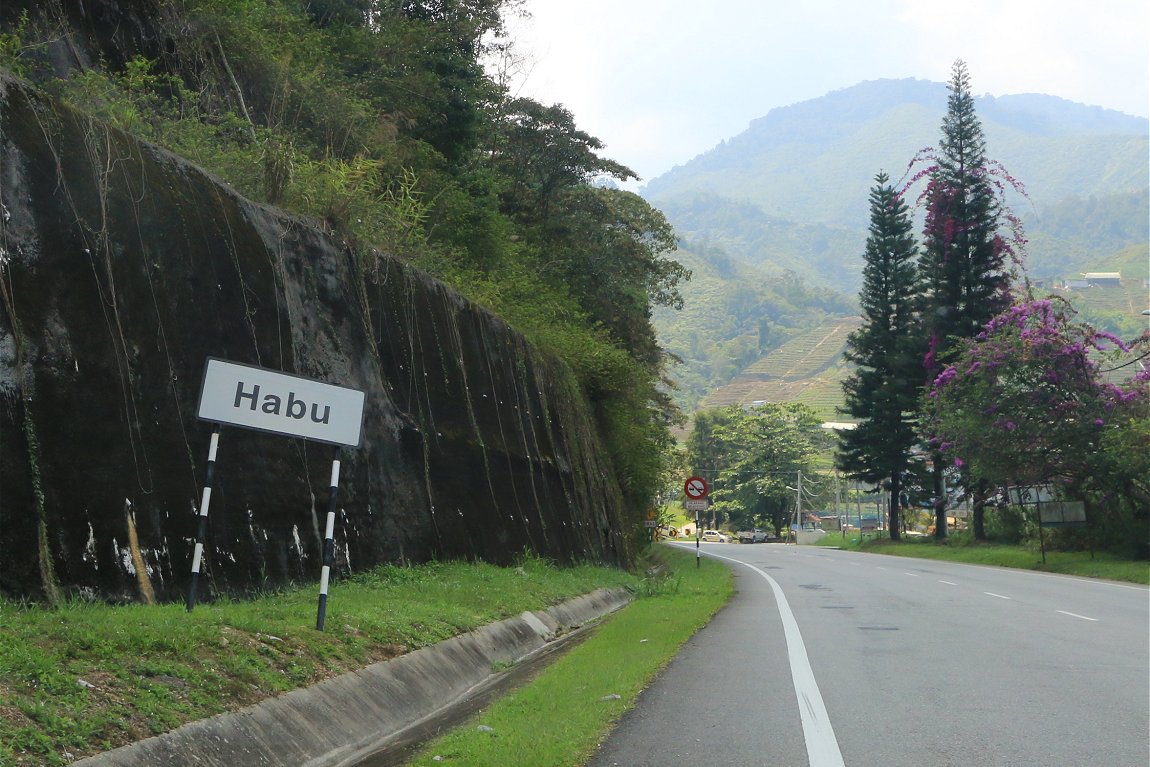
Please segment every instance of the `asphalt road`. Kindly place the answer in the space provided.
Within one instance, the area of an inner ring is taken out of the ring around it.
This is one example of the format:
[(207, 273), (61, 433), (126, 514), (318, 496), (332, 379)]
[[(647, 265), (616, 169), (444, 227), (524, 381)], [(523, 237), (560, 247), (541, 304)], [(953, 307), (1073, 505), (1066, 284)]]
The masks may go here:
[(609, 737), (588, 767), (765, 765), (827, 767), (982, 767), (986, 766), (1145, 767), (1150, 763), (1150, 591), (1146, 587), (1039, 573), (774, 544), (747, 545), (703, 544), (704, 556), (722, 557), (734, 570), (739, 594), (689, 642)]

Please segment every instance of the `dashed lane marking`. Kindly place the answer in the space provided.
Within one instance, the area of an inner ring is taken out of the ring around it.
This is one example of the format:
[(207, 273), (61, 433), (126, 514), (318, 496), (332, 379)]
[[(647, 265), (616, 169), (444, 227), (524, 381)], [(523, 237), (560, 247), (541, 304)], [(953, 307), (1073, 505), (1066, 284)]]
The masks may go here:
[(1088, 621), (1095, 622), (1099, 622), (1099, 619), (1089, 617), (1066, 611), (1061, 610), (1057, 610), (1056, 612), (1072, 617)]

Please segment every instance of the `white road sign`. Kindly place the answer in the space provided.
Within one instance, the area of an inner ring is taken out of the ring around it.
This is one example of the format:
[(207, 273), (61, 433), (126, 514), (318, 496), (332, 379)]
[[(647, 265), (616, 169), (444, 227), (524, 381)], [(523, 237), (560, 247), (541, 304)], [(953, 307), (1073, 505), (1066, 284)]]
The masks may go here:
[(206, 366), (197, 414), (202, 420), (308, 439), (325, 443), (355, 447), (360, 444), (365, 396), (364, 392), (272, 370), (209, 358)]

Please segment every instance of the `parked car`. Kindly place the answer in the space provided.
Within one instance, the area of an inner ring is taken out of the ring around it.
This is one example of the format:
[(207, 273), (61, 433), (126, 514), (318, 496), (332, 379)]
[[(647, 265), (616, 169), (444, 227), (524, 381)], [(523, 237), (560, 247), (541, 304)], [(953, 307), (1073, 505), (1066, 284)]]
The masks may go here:
[(740, 543), (759, 543), (766, 542), (768, 537), (765, 531), (757, 529), (742, 531), (738, 533), (738, 539)]
[(703, 532), (701, 537), (703, 541), (725, 543), (729, 541), (729, 537), (725, 534), (716, 530), (706, 529)]

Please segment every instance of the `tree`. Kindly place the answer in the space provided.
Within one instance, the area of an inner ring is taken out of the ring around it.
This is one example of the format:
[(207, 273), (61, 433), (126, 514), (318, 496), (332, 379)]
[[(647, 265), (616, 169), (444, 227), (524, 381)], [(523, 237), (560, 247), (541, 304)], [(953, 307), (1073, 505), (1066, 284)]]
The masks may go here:
[[(1098, 360), (1113, 350), (1130, 351), (1130, 346), (1112, 335), (1075, 320), (1072, 308), (1060, 298), (1019, 303), (989, 322), (980, 335), (959, 342), (956, 356), (935, 379), (925, 403), (937, 450), (974, 480), (993, 486), (1050, 484), (1069, 497), (1093, 501), (1096, 511), (1127, 509), (1126, 520), (1139, 522), (1144, 532), (1150, 489), (1146, 481), (1150, 407), (1145, 370), (1122, 386), (1105, 382)], [(1149, 344), (1146, 337), (1136, 343)]]
[(577, 128), (570, 112), (558, 104), (548, 107), (526, 98), (509, 101), (491, 156), (492, 167), (500, 173), (503, 181), (500, 197), (501, 210), (523, 228), (526, 247), (535, 252), (538, 275), (566, 290), (592, 322), (606, 329), (614, 341), (651, 372), (659, 372), (665, 360), (649, 318), (652, 305), (680, 308), (683, 302), (676, 286), (691, 275), (679, 262), (663, 257), (677, 248), (675, 233), (663, 214), (634, 193), (594, 183), (603, 179), (623, 181), (636, 177), (629, 168), (599, 155), (603, 142)]
[(712, 513), (723, 515), (741, 527), (756, 527), (758, 519), (769, 520), (781, 532), (795, 496), (786, 485), (796, 482), (799, 471), (814, 477), (814, 459), (827, 445), (829, 438), (814, 411), (804, 405), (767, 403), (747, 410), (734, 406), (696, 413), (695, 427), (687, 443), (688, 461), (693, 473), (712, 478)]
[(560, 105), (545, 106), (531, 99), (519, 98), (506, 102), (490, 156), (492, 164), (505, 178), (507, 183), (501, 195), (504, 212), (530, 226), (545, 227), (559, 197), (564, 190), (604, 177), (625, 181), (637, 178), (632, 170), (616, 162), (600, 157), (598, 152), (605, 147), (600, 140), (577, 128), (571, 112)]
[(690, 272), (678, 262), (663, 256), (677, 249), (675, 233), (663, 214), (636, 194), (622, 190), (584, 185), (570, 188), (557, 198), (563, 203), (553, 213), (543, 233), (546, 251), (546, 269), (567, 286), (582, 308), (595, 321), (607, 329), (613, 339), (649, 371), (658, 372), (665, 360), (651, 321), (651, 306), (683, 307), (678, 284), (690, 277)]
[[(1116, 501), (1110, 518), (1117, 523), (1113, 527), (1134, 556), (1143, 559), (1150, 559), (1150, 382), (1150, 373), (1144, 368), (1128, 390), (1134, 395), (1123, 398), (1124, 406), (1119, 414), (1112, 416), (1111, 427), (1104, 432), (1101, 443), (1101, 451), (1095, 458), (1096, 471), (1093, 477), (1097, 493), (1104, 498), (1111, 497)], [(1150, 350), (1150, 336), (1143, 336), (1143, 348)]]
[(918, 276), (915, 261), (917, 254), (908, 206), (892, 187), (886, 174), (878, 173), (870, 195), (870, 227), (864, 255), (863, 285), (859, 296), (864, 324), (847, 338), (846, 358), (860, 367), (843, 382), (846, 412), (859, 420), (856, 429), (841, 432), (837, 463), (851, 476), (873, 483), (889, 482), (890, 498), (888, 529), (893, 540), (901, 537), (898, 515), (903, 475), (909, 465), (911, 448), (917, 440), (915, 415), (922, 381), (921, 360), (923, 343), (918, 309), (920, 302)]
[[(983, 130), (974, 108), (974, 100), (965, 63), (959, 59), (953, 66), (949, 87), (948, 109), (942, 123), (942, 138), (938, 151), (926, 150), (914, 162), (929, 160), (931, 164), (916, 176), (930, 179), (919, 200), (925, 201), (926, 211), (920, 267), (925, 293), (924, 319), (927, 330), (924, 383), (935, 377), (956, 339), (973, 337), (992, 318), (1011, 304), (1009, 260), (1023, 244), (1020, 225), (1001, 200), (1005, 184), (1022, 189), (998, 164), (987, 160)], [(947, 529), (946, 498), (941, 457), (935, 454), (934, 480), (936, 537), (945, 537)], [(975, 504), (975, 535), (981, 537), (982, 493), (978, 492)], [(1009, 241), (999, 233), (1004, 220), (1011, 225), (1015, 236)]]

